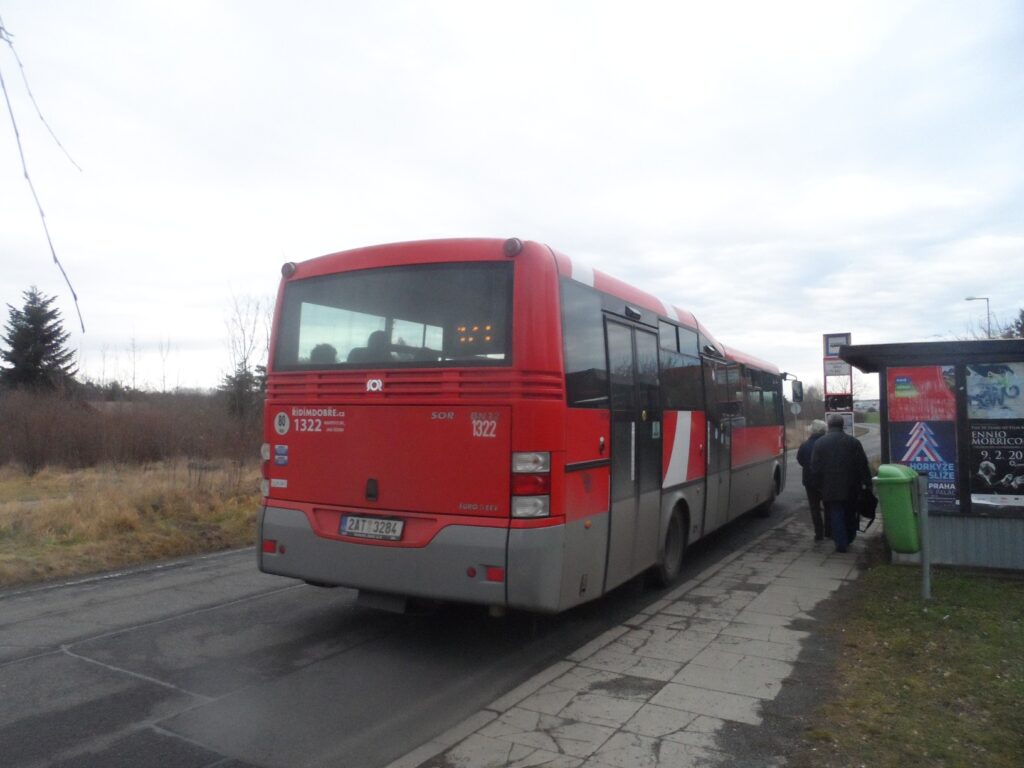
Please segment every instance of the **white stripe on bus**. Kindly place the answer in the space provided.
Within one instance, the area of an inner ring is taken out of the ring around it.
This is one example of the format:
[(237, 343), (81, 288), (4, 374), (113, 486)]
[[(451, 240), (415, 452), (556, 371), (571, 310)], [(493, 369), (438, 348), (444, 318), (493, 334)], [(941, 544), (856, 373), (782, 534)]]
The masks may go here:
[(594, 287), (594, 272), (592, 268), (588, 266), (571, 260), (572, 279), (585, 285), (592, 288)]
[(687, 479), (692, 421), (692, 412), (676, 412), (677, 419), (676, 428), (670, 454), (669, 462), (664, 481), (664, 487), (669, 487), (683, 483)]

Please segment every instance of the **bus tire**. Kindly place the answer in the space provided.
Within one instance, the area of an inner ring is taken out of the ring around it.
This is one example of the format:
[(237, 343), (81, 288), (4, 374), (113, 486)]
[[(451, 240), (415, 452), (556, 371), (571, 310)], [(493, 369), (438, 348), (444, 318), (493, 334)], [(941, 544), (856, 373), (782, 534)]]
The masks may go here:
[(666, 530), (662, 556), (652, 572), (653, 581), (659, 587), (668, 587), (676, 582), (682, 571), (683, 557), (686, 547), (687, 531), (683, 513), (678, 507), (673, 511)]
[(779, 471), (776, 469), (772, 480), (770, 494), (767, 500), (754, 509), (757, 517), (765, 518), (770, 517), (774, 503), (779, 491), (780, 479)]

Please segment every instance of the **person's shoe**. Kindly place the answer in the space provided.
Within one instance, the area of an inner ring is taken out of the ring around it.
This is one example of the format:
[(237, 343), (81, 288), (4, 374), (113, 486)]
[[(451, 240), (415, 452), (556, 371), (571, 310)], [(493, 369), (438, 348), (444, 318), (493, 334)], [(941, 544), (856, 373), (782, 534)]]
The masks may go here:
[(846, 547), (836, 547), (835, 552), (840, 553), (846, 553), (847, 549)]

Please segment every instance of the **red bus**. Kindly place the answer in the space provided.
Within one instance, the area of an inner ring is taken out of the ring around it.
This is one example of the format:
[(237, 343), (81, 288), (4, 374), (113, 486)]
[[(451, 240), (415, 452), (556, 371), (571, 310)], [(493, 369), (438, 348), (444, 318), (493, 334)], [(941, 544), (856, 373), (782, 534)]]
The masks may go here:
[(544, 612), (558, 612), (601, 595), (646, 570), (666, 585), (678, 576), (686, 546), (755, 507), (766, 511), (785, 483), (782, 377), (775, 366), (720, 344), (693, 315), (538, 243), (493, 238), (400, 243), (346, 251), (283, 267), (270, 348), (263, 451), (263, 505), (259, 520), (259, 569), (317, 584), (355, 587), (369, 603), (401, 607), (407, 598), (430, 598)]

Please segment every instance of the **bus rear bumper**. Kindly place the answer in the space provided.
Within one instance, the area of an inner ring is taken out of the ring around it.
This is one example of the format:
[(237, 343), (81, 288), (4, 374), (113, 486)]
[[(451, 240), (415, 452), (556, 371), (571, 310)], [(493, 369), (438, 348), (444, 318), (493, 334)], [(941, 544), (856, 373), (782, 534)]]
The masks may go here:
[[(496, 527), (453, 525), (445, 527), (424, 547), (384, 546), (317, 537), (303, 511), (267, 505), (260, 514), (260, 541), (275, 540), (277, 550), (271, 554), (257, 546), (260, 571), (317, 583), (399, 595), (546, 611), (557, 611), (561, 584), (562, 525), (527, 531)], [(518, 556), (509, 556), (510, 532), (513, 538)]]

